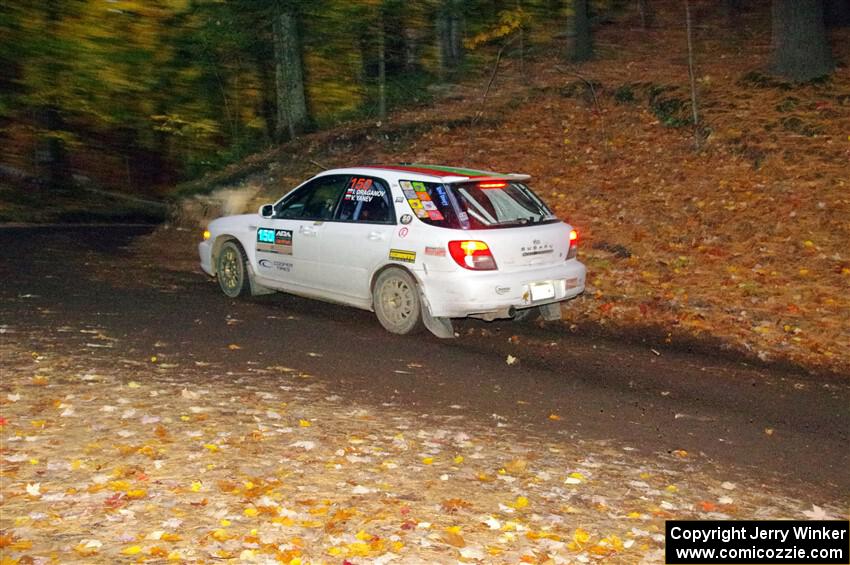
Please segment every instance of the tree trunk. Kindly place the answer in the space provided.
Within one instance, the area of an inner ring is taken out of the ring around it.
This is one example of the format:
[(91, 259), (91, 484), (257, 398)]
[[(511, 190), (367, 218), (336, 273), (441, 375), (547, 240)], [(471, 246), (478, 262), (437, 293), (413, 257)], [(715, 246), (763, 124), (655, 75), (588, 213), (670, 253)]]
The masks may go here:
[(654, 22), (654, 12), (648, 0), (638, 0), (638, 4), (641, 20), (641, 24), (644, 29), (647, 29), (653, 26)]
[(592, 36), (589, 13), (589, 0), (575, 0), (574, 6), (573, 27), (573, 47), (570, 59), (576, 62), (580, 62), (590, 60), (593, 56), (593, 51)]
[(419, 37), (417, 29), (413, 25), (409, 25), (403, 29), (404, 47), (404, 69), (408, 72), (417, 72), (419, 64), (418, 58), (419, 46)]
[(287, 138), (292, 139), (307, 129), (309, 125), (304, 85), (300, 39), (298, 33), (298, 18), (291, 1), (277, 0), (274, 24), (274, 45), (276, 72), (276, 94), (277, 112), (276, 137), (278, 141)]
[(436, 33), (438, 44), (438, 59), (441, 76), (459, 67), (464, 57), (464, 51), (462, 42), (463, 34), (463, 20), (460, 1), (456, 0), (444, 0), (437, 12), (436, 23)]
[(697, 102), (696, 79), (696, 75), (694, 61), (694, 56), (692, 32), (692, 22), (690, 6), (690, 0), (685, 0), (686, 20), (687, 47), (688, 55), (688, 70), (691, 95), (692, 113), (692, 119), (695, 130), (699, 125), (698, 106)]
[(61, 137), (61, 132), (63, 128), (63, 121), (59, 110), (56, 105), (50, 104), (41, 109), (42, 126), (46, 132), (41, 160), (46, 167), (46, 176), (48, 189), (56, 191), (64, 191), (70, 189), (72, 185), (67, 168), (67, 154), (64, 142)]
[(464, 58), (463, 37), (463, 20), (461, 10), (461, 6), (459, 2), (453, 1), (449, 22), (449, 44), (453, 69), (456, 68), (462, 64)]
[(825, 30), (823, 6), (822, 0), (773, 0), (772, 18), (773, 50), (773, 72), (794, 81), (803, 82), (830, 74), (834, 67), (833, 61)]
[[(55, 49), (51, 46), (48, 63), (46, 67), (48, 75), (54, 80), (55, 91), (48, 93), (45, 104), (41, 106), (39, 113), (41, 125), (44, 131), (42, 146), (38, 160), (40, 165), (46, 166), (47, 187), (52, 190), (67, 190), (73, 186), (67, 168), (67, 152), (61, 133), (64, 128), (64, 123), (55, 92), (59, 91), (61, 78), (60, 53), (56, 53)], [(50, 41), (55, 39), (58, 33), (58, 27), (62, 18), (58, 0), (48, 0), (45, 4), (46, 11), (45, 18), (45, 31)]]
[(728, 17), (732, 17), (737, 16), (742, 11), (743, 7), (743, 0), (725, 0), (725, 5)]
[(842, 27), (850, 25), (850, 0), (825, 0), (824, 8), (825, 10), (825, 22), (827, 27)]
[(266, 136), (266, 142), (276, 139), (277, 134), (276, 129), (276, 80), (272, 76), (272, 68), (269, 60), (255, 53), (254, 65), (257, 70), (258, 79), (261, 86), (258, 112), (262, 118), (264, 123), (264, 129)]
[(386, 116), (386, 45), (385, 28), (384, 30), (385, 21), (382, 13), (379, 18), (377, 34), (378, 42), (378, 115), (380, 120), (384, 120)]
[(727, 24), (730, 29), (736, 37), (740, 38), (742, 33), (742, 28), (739, 24), (740, 18), (743, 11), (743, 0), (725, 0), (724, 5)]

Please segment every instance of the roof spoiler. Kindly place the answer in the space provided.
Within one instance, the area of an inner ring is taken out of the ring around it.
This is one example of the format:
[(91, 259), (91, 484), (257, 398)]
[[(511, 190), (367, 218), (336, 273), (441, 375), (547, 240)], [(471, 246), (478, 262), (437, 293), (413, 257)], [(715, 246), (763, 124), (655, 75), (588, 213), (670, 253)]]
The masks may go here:
[(515, 173), (509, 173), (502, 175), (497, 175), (485, 177), (478, 177), (456, 176), (454, 175), (441, 177), (441, 181), (445, 184), (450, 184), (466, 182), (481, 182), (504, 181), (525, 181), (530, 179), (532, 175)]

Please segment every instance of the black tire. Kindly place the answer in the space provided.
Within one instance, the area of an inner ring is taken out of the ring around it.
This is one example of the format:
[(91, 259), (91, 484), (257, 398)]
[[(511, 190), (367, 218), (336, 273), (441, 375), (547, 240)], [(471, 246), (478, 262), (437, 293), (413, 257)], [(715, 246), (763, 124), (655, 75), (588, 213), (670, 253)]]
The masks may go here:
[(407, 271), (397, 268), (389, 268), (379, 274), (374, 285), (372, 294), (374, 310), (379, 321), (386, 330), (394, 334), (405, 335), (421, 331), (424, 326), (421, 311), (422, 306), (418, 286), (414, 278)]
[(230, 240), (223, 244), (216, 258), (216, 274), (219, 285), (223, 293), (230, 298), (237, 298), (250, 294), (250, 284), (248, 273), (247, 257), (241, 245), (236, 240)]

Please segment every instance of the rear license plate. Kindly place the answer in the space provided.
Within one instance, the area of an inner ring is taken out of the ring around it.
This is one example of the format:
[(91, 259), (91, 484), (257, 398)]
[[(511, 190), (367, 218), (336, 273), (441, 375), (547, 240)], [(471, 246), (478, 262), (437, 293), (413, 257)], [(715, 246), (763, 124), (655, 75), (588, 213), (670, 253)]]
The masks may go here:
[(550, 281), (546, 281), (544, 282), (530, 283), (530, 292), (532, 301), (536, 301), (550, 299), (555, 297), (555, 291), (554, 284)]

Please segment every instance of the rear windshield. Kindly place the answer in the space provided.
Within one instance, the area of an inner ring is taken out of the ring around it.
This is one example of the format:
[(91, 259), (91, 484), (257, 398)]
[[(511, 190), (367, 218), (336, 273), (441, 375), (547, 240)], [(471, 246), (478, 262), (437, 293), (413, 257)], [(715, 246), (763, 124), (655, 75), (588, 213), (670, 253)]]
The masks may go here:
[(423, 222), (436, 226), (457, 229), (489, 229), (556, 221), (558, 220), (542, 201), (524, 184), (513, 181), (489, 181), (446, 184), (412, 181), (400, 181), (400, 185), (413, 211)]

